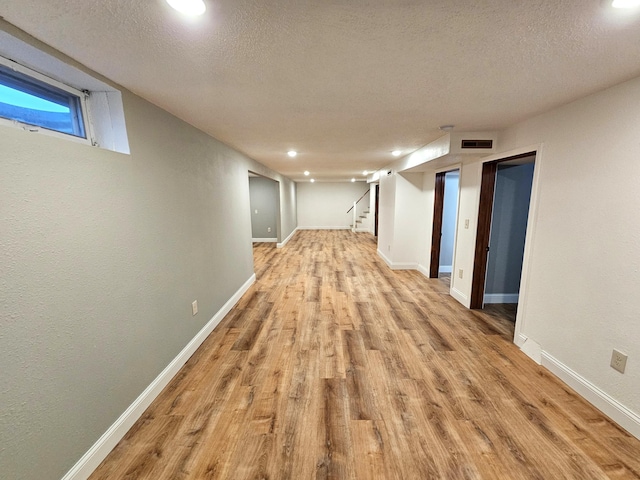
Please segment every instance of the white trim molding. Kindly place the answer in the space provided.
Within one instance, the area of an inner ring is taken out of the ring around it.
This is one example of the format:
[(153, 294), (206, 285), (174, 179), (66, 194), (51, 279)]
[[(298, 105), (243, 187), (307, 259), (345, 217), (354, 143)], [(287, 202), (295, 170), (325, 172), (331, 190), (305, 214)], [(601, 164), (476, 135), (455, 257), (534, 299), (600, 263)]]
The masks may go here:
[(585, 399), (635, 437), (640, 439), (640, 415), (632, 411), (588, 380), (577, 373), (545, 351), (541, 351), (541, 365), (548, 369)]
[(254, 273), (213, 317), (127, 409), (83, 456), (67, 473), (62, 480), (86, 480), (130, 429), (155, 399), (189, 359), (225, 316), (237, 303), (257, 279)]
[(350, 230), (353, 228), (350, 226), (301, 226), (303, 227), (298, 227), (298, 230)]
[(518, 303), (519, 298), (519, 294), (515, 293), (516, 294), (484, 294), (484, 304), (513, 304)]
[(453, 287), (450, 290), (450, 295), (456, 300), (460, 303), (467, 308), (470, 308), (470, 301), (467, 295), (466, 296), (463, 292)]
[(254, 243), (259, 242), (276, 243), (277, 242), (277, 238), (252, 238), (252, 240)]
[(420, 264), (418, 264), (417, 270), (424, 276), (428, 278), (429, 278), (430, 273), (427, 267), (424, 266)]
[(452, 265), (449, 265), (445, 266), (439, 266), (439, 273), (452, 273), (453, 266)]
[(277, 248), (283, 248), (293, 237), (296, 232), (297, 232), (298, 228), (295, 228), (287, 238), (282, 242), (281, 243), (277, 243)]
[(416, 263), (394, 263), (383, 254), (381, 250), (378, 249), (377, 252), (378, 254), (392, 270), (418, 270), (420, 266)]

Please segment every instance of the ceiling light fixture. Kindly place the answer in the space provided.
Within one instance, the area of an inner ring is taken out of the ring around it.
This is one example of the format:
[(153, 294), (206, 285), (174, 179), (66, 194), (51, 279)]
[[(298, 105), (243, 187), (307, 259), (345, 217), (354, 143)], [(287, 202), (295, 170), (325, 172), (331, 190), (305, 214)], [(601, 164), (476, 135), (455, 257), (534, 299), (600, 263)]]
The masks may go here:
[(293, 158), (297, 156), (297, 152), (295, 150), (291, 150), (287, 152), (287, 155), (292, 158)]
[(640, 0), (613, 0), (611, 4), (613, 8), (617, 8), (621, 9), (626, 8), (634, 8), (640, 6)]
[(443, 125), (438, 128), (442, 131), (448, 132), (453, 130), (454, 129), (454, 125)]
[(366, 170), (364, 170), (363, 173), (364, 176), (368, 175), (369, 172)]
[(173, 8), (181, 13), (191, 16), (195, 16), (202, 15), (206, 10), (206, 6), (203, 0), (167, 0), (167, 3)]
[(311, 183), (315, 183), (315, 179), (312, 178), (310, 181)]
[(351, 180), (352, 183), (356, 182), (356, 180), (357, 179), (353, 178)]
[(304, 171), (304, 175), (307, 176), (311, 175), (310, 174), (310, 172), (308, 171)]
[(397, 157), (401, 155), (402, 153), (402, 151), (400, 150), (395, 150), (391, 152), (394, 157)]

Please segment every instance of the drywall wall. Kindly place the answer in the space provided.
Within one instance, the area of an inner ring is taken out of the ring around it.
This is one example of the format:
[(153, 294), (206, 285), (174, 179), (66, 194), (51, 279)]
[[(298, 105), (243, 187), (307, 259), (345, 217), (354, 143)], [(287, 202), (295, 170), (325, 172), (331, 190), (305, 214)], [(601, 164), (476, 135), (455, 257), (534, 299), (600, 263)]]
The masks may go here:
[(455, 230), (457, 219), (458, 196), (459, 188), (459, 171), (446, 172), (445, 177), (445, 184), (443, 208), (443, 219), (442, 226), (441, 245), (439, 263), (439, 272), (448, 273), (452, 271), (455, 236)]
[(416, 260), (424, 256), (425, 252), (430, 250), (430, 245), (425, 241), (430, 224), (423, 220), (425, 214), (429, 204), (428, 195), (423, 189), (423, 173), (401, 173), (396, 175), (396, 186), (394, 240), (391, 258), (395, 268), (419, 268)]
[[(58, 479), (66, 473), (253, 273), (248, 175), (249, 170), (278, 179), (290, 193), (293, 183), (129, 92), (122, 90), (131, 154), (126, 155), (10, 127), (0, 127), (0, 272), (0, 384), (0, 477), (15, 479)], [(289, 233), (296, 227), (290, 200), (282, 206), (282, 224)], [(191, 316), (191, 301), (198, 299), (199, 315)]]
[[(640, 307), (640, 223), (635, 220), (640, 199), (637, 180), (640, 176), (640, 145), (637, 127), (640, 123), (640, 77), (521, 123), (505, 131), (500, 146), (507, 151), (529, 145), (543, 145), (537, 157), (531, 208), (535, 216), (526, 236), (531, 254), (528, 266), (526, 255), (520, 306), (516, 333), (539, 344), (543, 353), (588, 382), (606, 396), (618, 402), (640, 418), (640, 323), (637, 318)], [(626, 373), (621, 374), (610, 368), (609, 363), (613, 347), (629, 354)], [(536, 180), (539, 186), (536, 206)], [(524, 293), (527, 301), (521, 304)]]
[(495, 303), (518, 303), (503, 301), (504, 298), (510, 299), (519, 292), (530, 199), (534, 170), (534, 163), (519, 165), (508, 165), (498, 164), (496, 178), (489, 249), (485, 287), (485, 302), (495, 299)]
[(482, 165), (478, 161), (464, 164), (460, 167), (458, 219), (455, 252), (455, 262), (451, 278), (451, 295), (464, 305), (469, 307), (473, 272), (475, 244), (476, 236), (479, 193)]
[(380, 208), (378, 252), (390, 267), (396, 269), (419, 269), (426, 272), (424, 264), (428, 270), (429, 258), (431, 229), (431, 222), (433, 211), (433, 187), (434, 175), (426, 174), (429, 180), (425, 182), (425, 173), (392, 173), (380, 177)]
[[(346, 213), (358, 199), (369, 190), (369, 185), (365, 182), (302, 182), (297, 184), (297, 200), (298, 228), (349, 228), (353, 221), (352, 213)], [(368, 200), (364, 199), (364, 205), (368, 204)]]
[(262, 177), (249, 177), (250, 205), (250, 210), (253, 239), (268, 239), (277, 240), (277, 229), (279, 206), (279, 187), (278, 183), (270, 179)]
[(379, 187), (379, 183), (369, 183), (370, 190), (369, 201), (369, 232), (374, 235), (376, 235), (376, 224), (375, 226), (376, 218), (376, 191)]
[(379, 204), (379, 211), (378, 252), (389, 264), (392, 254), (392, 249), (394, 241), (394, 236), (396, 193), (396, 175), (383, 173), (380, 177)]

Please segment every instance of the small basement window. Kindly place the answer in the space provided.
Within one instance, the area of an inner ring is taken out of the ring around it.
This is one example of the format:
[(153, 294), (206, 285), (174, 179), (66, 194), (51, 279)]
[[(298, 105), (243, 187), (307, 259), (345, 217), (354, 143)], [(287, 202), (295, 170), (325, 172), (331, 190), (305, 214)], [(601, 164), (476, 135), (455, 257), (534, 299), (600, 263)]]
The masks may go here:
[(23, 129), (31, 129), (27, 127), (39, 127), (48, 131), (73, 136), (91, 143), (87, 129), (86, 97), (85, 93), (36, 72), (14, 62), (0, 57), (0, 117), (24, 125)]
[(58, 52), (44, 51), (44, 45), (11, 27), (12, 33), (6, 31), (0, 22), (0, 128), (12, 127), (73, 141), (124, 154), (130, 153), (122, 95), (116, 87)]

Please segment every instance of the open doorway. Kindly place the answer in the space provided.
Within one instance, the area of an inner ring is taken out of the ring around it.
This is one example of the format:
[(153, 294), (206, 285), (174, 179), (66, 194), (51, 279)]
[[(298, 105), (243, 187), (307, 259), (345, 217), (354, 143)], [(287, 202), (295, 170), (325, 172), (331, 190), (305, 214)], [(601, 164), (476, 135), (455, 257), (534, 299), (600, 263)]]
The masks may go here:
[(436, 173), (434, 205), (434, 215), (432, 235), (430, 270), (429, 278), (450, 277), (452, 270), (455, 245), (455, 237), (458, 212), (459, 182), (460, 169)]
[(249, 172), (249, 185), (251, 216), (252, 240), (254, 243), (259, 242), (269, 242), (278, 243), (279, 196), (279, 184), (277, 181)]
[(524, 154), (483, 164), (474, 267), (470, 308), (479, 309), (486, 305), (503, 310), (514, 321), (518, 304), (528, 217), (535, 164), (535, 152)]

